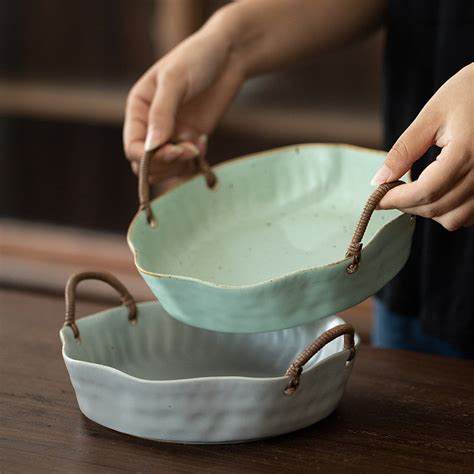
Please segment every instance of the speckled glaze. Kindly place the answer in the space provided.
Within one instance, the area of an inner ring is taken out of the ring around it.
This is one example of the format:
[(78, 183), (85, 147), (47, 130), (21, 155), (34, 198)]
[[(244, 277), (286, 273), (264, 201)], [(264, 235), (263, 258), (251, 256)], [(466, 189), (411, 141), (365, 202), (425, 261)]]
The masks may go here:
[[(283, 395), (288, 379), (283, 375), (293, 359), (317, 336), (326, 330), (343, 322), (340, 317), (331, 317), (295, 328), (274, 332), (251, 334), (216, 333), (186, 325), (170, 317), (157, 302), (138, 304), (138, 324), (129, 324), (127, 308), (120, 307), (92, 315), (77, 322), (81, 334), (80, 341), (75, 340), (71, 328), (65, 327), (60, 332), (63, 348), (62, 352), (82, 413), (93, 421), (112, 429), (142, 438), (187, 443), (219, 443), (245, 441), (287, 433), (310, 425), (328, 416), (339, 403), (355, 359), (347, 362), (349, 351), (343, 348), (343, 338), (336, 339), (323, 348), (304, 368), (299, 387), (292, 396)], [(356, 348), (360, 341), (356, 335)]]
[(219, 182), (216, 190), (208, 190), (201, 175), (152, 202), (152, 209), (158, 221), (158, 227), (149, 227), (143, 211), (136, 215), (129, 228), (128, 239), (138, 270), (168, 313), (187, 324), (216, 331), (233, 332), (252, 332), (276, 330), (292, 327), (334, 314), (363, 300), (377, 291), (398, 273), (408, 258), (415, 221), (399, 211), (378, 211), (373, 215), (363, 241), (362, 258), (359, 270), (350, 276), (346, 271), (349, 261), (344, 256), (365, 203), (374, 188), (368, 183), (384, 160), (385, 153), (343, 145), (297, 145), (248, 156), (219, 165), (215, 169)]

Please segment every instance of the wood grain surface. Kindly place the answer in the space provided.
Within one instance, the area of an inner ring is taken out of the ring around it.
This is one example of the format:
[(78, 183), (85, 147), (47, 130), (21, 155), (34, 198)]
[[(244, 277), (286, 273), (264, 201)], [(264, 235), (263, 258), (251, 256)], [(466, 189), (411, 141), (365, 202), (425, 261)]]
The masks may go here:
[[(106, 429), (85, 418), (80, 412), (62, 359), (58, 332), (64, 317), (63, 298), (24, 291), (2, 290), (0, 294), (0, 473), (88, 473), (128, 472), (147, 473), (217, 473), (346, 472), (379, 473), (418, 472), (471, 473), (474, 469), (474, 363), (402, 351), (376, 349), (363, 345), (360, 351), (343, 399), (337, 410), (325, 420), (311, 427), (289, 435), (246, 444), (198, 446), (161, 443), (138, 439)], [(104, 308), (103, 304), (79, 302), (78, 316)]]

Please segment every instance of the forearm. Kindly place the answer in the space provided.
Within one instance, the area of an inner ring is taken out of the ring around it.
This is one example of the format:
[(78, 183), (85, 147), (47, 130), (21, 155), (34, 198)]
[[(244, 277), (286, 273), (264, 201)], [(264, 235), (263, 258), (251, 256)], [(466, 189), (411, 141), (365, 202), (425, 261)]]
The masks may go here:
[(220, 32), (223, 39), (231, 50), (234, 58), (240, 65), (246, 77), (280, 68), (311, 54), (317, 54), (336, 48), (365, 35), (374, 30), (384, 21), (385, 0), (240, 0), (225, 7), (212, 17), (205, 28)]

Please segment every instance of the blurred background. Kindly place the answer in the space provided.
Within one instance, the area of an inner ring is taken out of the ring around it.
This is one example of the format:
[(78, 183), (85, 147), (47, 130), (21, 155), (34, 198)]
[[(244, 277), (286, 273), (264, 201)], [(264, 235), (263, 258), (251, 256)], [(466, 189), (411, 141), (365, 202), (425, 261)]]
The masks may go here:
[[(137, 182), (123, 154), (121, 134), (126, 94), (132, 85), (153, 62), (202, 25), (214, 10), (228, 2), (213, 0), (0, 0), (0, 126), (1, 282), (3, 286), (31, 288), (37, 291), (62, 292), (65, 280), (70, 272), (86, 267), (110, 270), (126, 281), (139, 299), (150, 298), (149, 293), (137, 275), (125, 239), (128, 224), (137, 208)], [(381, 129), (380, 110), (383, 31), (343, 50), (249, 82), (210, 140), (209, 159), (211, 163), (273, 147), (302, 142), (344, 142), (375, 148), (381, 148)], [(365, 302), (358, 310), (369, 324), (370, 304)], [(101, 297), (101, 288), (88, 291)]]

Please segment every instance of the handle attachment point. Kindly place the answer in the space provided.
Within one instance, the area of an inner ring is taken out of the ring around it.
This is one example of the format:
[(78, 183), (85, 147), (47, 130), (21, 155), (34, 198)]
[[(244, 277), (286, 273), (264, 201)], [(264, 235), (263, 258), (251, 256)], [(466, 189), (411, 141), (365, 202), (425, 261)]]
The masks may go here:
[(208, 188), (212, 189), (216, 187), (217, 182), (217, 178), (215, 174), (206, 159), (200, 154), (196, 158), (196, 163), (198, 170), (204, 175)]
[(361, 216), (359, 220), (345, 255), (345, 258), (353, 258), (350, 264), (346, 269), (346, 273), (351, 274), (357, 272), (361, 261), (362, 241), (365, 232), (369, 223), (371, 217), (377, 205), (384, 196), (392, 189), (400, 185), (405, 184), (403, 181), (393, 181), (395, 182), (385, 183), (380, 185), (372, 193), (369, 197), (365, 205)]
[(350, 351), (347, 361), (352, 360), (355, 356), (355, 350), (354, 329), (349, 323), (344, 323), (329, 329), (319, 336), (308, 346), (303, 350), (300, 354), (291, 364), (287, 370), (285, 375), (290, 378), (284, 391), (285, 395), (289, 396), (294, 394), (298, 387), (300, 382), (300, 377), (303, 370), (303, 366), (320, 350), (327, 344), (343, 334), (344, 336), (344, 349), (349, 349)]
[(139, 210), (144, 210), (146, 215), (147, 223), (152, 227), (157, 227), (157, 222), (154, 215), (150, 205), (150, 185), (148, 182), (149, 169), (152, 156), (156, 150), (146, 151), (140, 163), (139, 172)]
[[(150, 164), (153, 156), (163, 145), (145, 152), (141, 161), (140, 160), (139, 175), (139, 187), (138, 191), (139, 195), (139, 211), (143, 210), (145, 211), (148, 224), (152, 227), (157, 227), (158, 223), (151, 208), (150, 201), (150, 185), (148, 181)], [(217, 182), (217, 178), (215, 174), (206, 159), (200, 154), (196, 157), (195, 161), (198, 172), (202, 173), (206, 181), (207, 186), (211, 189), (215, 188)]]

